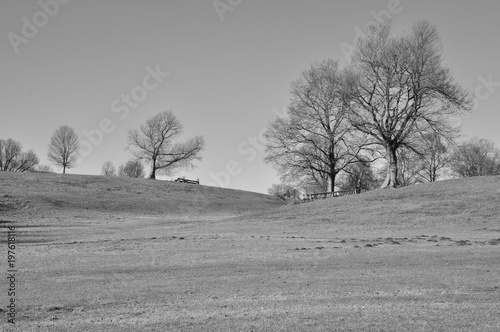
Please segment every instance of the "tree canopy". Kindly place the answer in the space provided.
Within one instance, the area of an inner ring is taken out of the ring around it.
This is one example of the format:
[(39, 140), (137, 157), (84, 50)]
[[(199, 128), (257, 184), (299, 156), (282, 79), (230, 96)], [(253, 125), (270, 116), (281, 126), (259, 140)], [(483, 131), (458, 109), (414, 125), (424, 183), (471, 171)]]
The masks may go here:
[(273, 165), (280, 173), (284, 181), (299, 182), (305, 178), (315, 183), (316, 186), (322, 186), (324, 191), (330, 190), (334, 191), (337, 175), (349, 164), (355, 162), (364, 146), (360, 137), (355, 135), (354, 128), (350, 125), (347, 113), (348, 109), (343, 99), (343, 77), (337, 62), (329, 59), (314, 65), (303, 73), (299, 79), (292, 83), (291, 93), (292, 97), (286, 116), (277, 118), (271, 123), (266, 135), (267, 140), (265, 161)]
[[(393, 187), (412, 182), (411, 178), (403, 179), (399, 168), (398, 156), (404, 156), (405, 167), (411, 166), (416, 176), (434, 181), (443, 167), (445, 147), (457, 137), (458, 129), (453, 122), (455, 116), (463, 114), (471, 109), (472, 102), (469, 93), (455, 82), (450, 70), (443, 65), (441, 41), (436, 28), (426, 21), (420, 21), (415, 23), (409, 32), (396, 36), (391, 32), (391, 22), (369, 26), (366, 36), (359, 39), (349, 65), (342, 71), (336, 61), (330, 59), (314, 65), (292, 84), (291, 101), (286, 115), (272, 121), (267, 132), (266, 161), (276, 167), (283, 180), (289, 182), (299, 182), (305, 179), (316, 185), (325, 185), (328, 181), (330, 191), (334, 191), (337, 174), (348, 172), (348, 166), (361, 160), (365, 163), (375, 159), (374, 149), (387, 160), (387, 173), (381, 187)], [(406, 163), (411, 153), (419, 158), (419, 165)]]
[(149, 179), (155, 179), (158, 171), (164, 174), (169, 174), (181, 168), (193, 167), (193, 162), (197, 160), (201, 160), (201, 153), (205, 147), (205, 139), (201, 136), (197, 136), (184, 142), (174, 142), (182, 134), (182, 126), (180, 122), (171, 111), (165, 111), (154, 116), (141, 125), (139, 129), (130, 130), (128, 136), (128, 142), (133, 154), (138, 160), (142, 160), (149, 164), (151, 168)]
[(48, 158), (55, 166), (63, 168), (63, 173), (65, 173), (67, 168), (75, 167), (78, 160), (80, 147), (79, 138), (73, 128), (63, 125), (56, 130), (52, 136), (48, 148)]
[(36, 166), (39, 162), (39, 160), (37, 156), (33, 150), (28, 150), (27, 152), (23, 152), (21, 143), (10, 138), (6, 140), (0, 139), (0, 171), (22, 172), (31, 171), (35, 170)]
[(450, 70), (442, 65), (441, 42), (436, 27), (431, 25), (426, 21), (421, 21), (414, 24), (410, 32), (399, 36), (392, 36), (390, 23), (370, 27), (366, 38), (362, 38), (358, 41), (347, 76), (347, 91), (351, 124), (358, 130), (372, 137), (376, 143), (383, 147), (389, 168), (383, 186), (399, 186), (398, 175), (397, 150), (403, 147), (420, 153), (418, 139), (422, 134), (437, 133), (443, 138), (453, 139), (457, 130), (451, 120), (453, 116), (462, 114), (471, 108), (471, 97), (459, 84), (455, 83)]

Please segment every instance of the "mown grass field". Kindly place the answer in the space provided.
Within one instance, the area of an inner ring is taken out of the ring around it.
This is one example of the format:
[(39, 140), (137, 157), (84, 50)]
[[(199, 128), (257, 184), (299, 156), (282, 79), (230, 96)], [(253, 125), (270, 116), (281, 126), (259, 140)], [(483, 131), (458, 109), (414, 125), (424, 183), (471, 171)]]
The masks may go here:
[[(0, 172), (1, 267), (4, 272), (7, 265), (6, 226), (15, 226), (17, 246), (16, 326), (8, 325), (5, 316), (0, 323), (1, 331), (373, 331), (500, 331), (500, 177), (452, 180), (397, 189), (379, 190), (358, 195), (284, 206), (266, 195), (168, 182), (87, 176), (44, 174), (13, 174)], [(0, 296), (2, 309), (6, 310), (7, 293), (5, 281)]]

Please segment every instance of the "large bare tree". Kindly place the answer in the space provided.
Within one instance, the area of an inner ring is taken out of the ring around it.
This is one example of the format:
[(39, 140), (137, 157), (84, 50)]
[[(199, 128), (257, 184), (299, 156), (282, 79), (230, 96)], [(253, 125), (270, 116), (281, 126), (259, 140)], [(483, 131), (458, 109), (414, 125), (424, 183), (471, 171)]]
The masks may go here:
[(63, 125), (56, 130), (52, 136), (48, 148), (48, 160), (52, 162), (55, 166), (63, 168), (63, 175), (66, 170), (75, 167), (78, 160), (80, 145), (78, 136), (73, 128)]
[(150, 179), (155, 179), (158, 171), (164, 174), (169, 174), (180, 168), (192, 167), (194, 161), (201, 160), (201, 153), (206, 145), (203, 136), (197, 136), (181, 143), (175, 143), (174, 141), (182, 132), (182, 125), (171, 111), (164, 111), (147, 120), (145, 124), (141, 125), (139, 130), (130, 130), (128, 136), (128, 142), (133, 151), (135, 157), (148, 163), (151, 165)]
[(436, 27), (431, 25), (426, 20), (414, 24), (409, 32), (400, 36), (392, 36), (390, 23), (370, 27), (366, 37), (359, 39), (352, 60), (347, 81), (351, 123), (358, 130), (370, 136), (384, 149), (388, 167), (387, 175), (382, 187), (395, 187), (399, 185), (397, 151), (404, 147), (418, 152), (418, 137), (423, 133), (434, 132), (445, 138), (453, 137), (456, 130), (449, 119), (470, 109), (471, 100), (467, 92), (453, 80), (450, 70), (442, 66), (441, 43)]
[(343, 78), (337, 62), (329, 59), (314, 65), (303, 73), (301, 77), (291, 85), (291, 102), (288, 108), (286, 116), (277, 118), (272, 121), (266, 133), (266, 162), (272, 164), (279, 172), (283, 181), (296, 182), (304, 178), (313, 180), (315, 184), (324, 185), (327, 178), (325, 190), (334, 191), (338, 174), (349, 164), (355, 162), (363, 147), (362, 142), (357, 139), (347, 116), (347, 108), (343, 98)]
[(6, 140), (0, 140), (0, 171), (22, 172), (31, 171), (35, 170), (35, 166), (39, 163), (39, 159), (33, 150), (30, 150), (26, 152), (23, 152), (21, 143), (10, 138)]

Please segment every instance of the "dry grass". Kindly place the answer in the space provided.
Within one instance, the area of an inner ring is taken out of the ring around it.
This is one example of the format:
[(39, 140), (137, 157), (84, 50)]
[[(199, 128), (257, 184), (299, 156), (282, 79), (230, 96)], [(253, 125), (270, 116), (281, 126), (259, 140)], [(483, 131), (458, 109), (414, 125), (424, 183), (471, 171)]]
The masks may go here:
[[(393, 190), (386, 190), (292, 206), (283, 206), (264, 195), (228, 190), (206, 190), (202, 187), (140, 180), (105, 179), (98, 177), (0, 173), (0, 214), (18, 228), (19, 250), (19, 302), (18, 330), (27, 331), (397, 331), (498, 331), (500, 327), (500, 218), (500, 177), (456, 180)], [(205, 196), (202, 208), (192, 209), (201, 192)], [(12, 329), (3, 320), (0, 324), (0, 330)], [(1, 253), (6, 249), (3, 235)]]
[(157, 181), (146, 179), (77, 175), (68, 175), (45, 173), (24, 173), (20, 174), (0, 172), (0, 212), (16, 209), (18, 217), (28, 222), (66, 218), (92, 219), (117, 216), (162, 216), (187, 218), (193, 216), (197, 218), (210, 216), (222, 218), (245, 214), (261, 209), (265, 210), (282, 205), (278, 201), (267, 195), (236, 190), (185, 184), (167, 181)]

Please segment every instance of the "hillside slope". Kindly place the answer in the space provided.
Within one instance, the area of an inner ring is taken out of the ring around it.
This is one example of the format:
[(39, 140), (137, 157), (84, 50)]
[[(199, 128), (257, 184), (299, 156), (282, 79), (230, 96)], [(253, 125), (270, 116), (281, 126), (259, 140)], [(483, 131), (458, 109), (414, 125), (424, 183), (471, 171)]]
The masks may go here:
[(236, 190), (178, 183), (167, 181), (98, 176), (40, 173), (20, 173), (0, 172), (0, 216), (14, 216), (19, 219), (35, 219), (69, 217), (90, 218), (101, 215), (155, 215), (184, 217), (192, 215), (226, 217), (239, 215), (254, 211), (264, 211), (277, 207), (282, 204), (270, 196), (262, 194)]
[[(395, 189), (381, 190), (298, 205), (281, 206), (266, 195), (158, 181), (48, 174), (13, 174), (0, 172), (0, 224), (14, 226), (20, 278), (16, 278), (18, 318), (16, 325), (23, 331), (242, 331), (482, 331), (499, 331), (500, 220), (500, 177), (462, 179)], [(0, 332), (8, 329), (4, 319), (0, 324)]]
[(401, 227), (401, 228), (473, 226), (491, 224), (500, 230), (500, 176), (456, 179), (392, 189), (380, 189), (356, 195), (324, 199), (298, 205), (287, 205), (273, 211), (259, 214), (256, 219), (285, 222), (289, 227), (310, 225), (306, 229), (330, 227), (342, 228), (374, 228), (387, 229)]
[(394, 189), (376, 190), (357, 195), (321, 200), (298, 205), (285, 205), (267, 195), (236, 190), (193, 185), (164, 181), (97, 176), (0, 172), (0, 218), (14, 217), (18, 220), (35, 220), (60, 218), (71, 219), (103, 219), (121, 217), (155, 216), (167, 219), (198, 219), (209, 218), (224, 219), (235, 217), (248, 225), (248, 220), (256, 227), (262, 227), (262, 223), (275, 222), (277, 228), (296, 228), (304, 232), (331, 229), (355, 229), (376, 228), (382, 229), (473, 226), (478, 227), (482, 225), (500, 228), (500, 177), (483, 177), (449, 180)]

